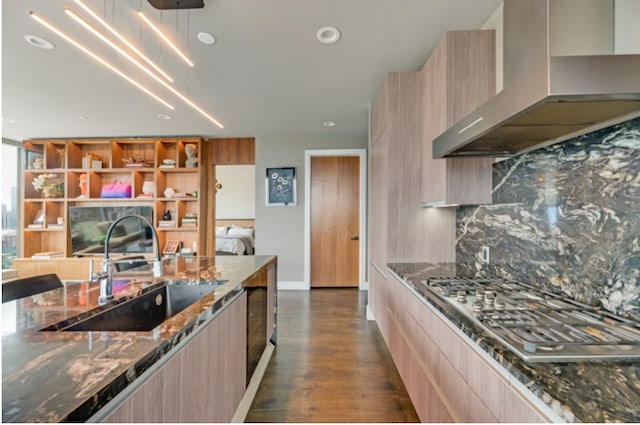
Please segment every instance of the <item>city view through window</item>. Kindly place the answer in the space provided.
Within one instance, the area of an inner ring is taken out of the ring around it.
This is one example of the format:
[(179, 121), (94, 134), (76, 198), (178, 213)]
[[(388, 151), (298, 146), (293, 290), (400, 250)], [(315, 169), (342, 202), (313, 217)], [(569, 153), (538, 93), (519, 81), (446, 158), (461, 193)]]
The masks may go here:
[(2, 269), (11, 268), (12, 260), (17, 254), (17, 238), (18, 204), (18, 158), (19, 148), (13, 144), (2, 143), (2, 162), (1, 196), (2, 218)]

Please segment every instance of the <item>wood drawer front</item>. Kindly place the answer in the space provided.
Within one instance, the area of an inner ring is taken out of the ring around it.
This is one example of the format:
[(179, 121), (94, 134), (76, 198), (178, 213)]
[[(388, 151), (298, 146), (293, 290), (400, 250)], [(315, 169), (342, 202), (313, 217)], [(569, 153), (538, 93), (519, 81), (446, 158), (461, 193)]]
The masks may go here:
[[(392, 275), (389, 297), (389, 310), (397, 312), (393, 315), (395, 328), (392, 332), (390, 349), (402, 375), (417, 412), (422, 421), (505, 422), (545, 422), (549, 421), (520, 390), (510, 384), (509, 377), (494, 368), (484, 356), (474, 350), (468, 341), (457, 332), (432, 308), (396, 276)], [(405, 335), (403, 344), (393, 333)], [(406, 356), (407, 346), (411, 356)]]

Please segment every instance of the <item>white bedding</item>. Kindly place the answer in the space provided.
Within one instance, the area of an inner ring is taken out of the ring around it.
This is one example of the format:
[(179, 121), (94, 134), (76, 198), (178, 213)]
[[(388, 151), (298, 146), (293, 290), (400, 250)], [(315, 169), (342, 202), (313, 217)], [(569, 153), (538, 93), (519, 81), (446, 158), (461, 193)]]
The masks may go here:
[(230, 253), (236, 255), (245, 255), (246, 247), (242, 239), (238, 238), (232, 238), (216, 235), (216, 252), (221, 252)]
[(222, 226), (216, 226), (216, 252), (219, 252), (236, 255), (254, 255), (255, 242), (254, 235), (254, 227)]

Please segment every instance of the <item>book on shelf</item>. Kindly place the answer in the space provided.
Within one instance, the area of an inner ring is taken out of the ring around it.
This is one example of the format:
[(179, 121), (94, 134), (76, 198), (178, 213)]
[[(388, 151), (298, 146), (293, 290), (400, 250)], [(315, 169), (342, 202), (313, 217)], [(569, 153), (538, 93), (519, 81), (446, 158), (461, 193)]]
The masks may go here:
[(43, 252), (38, 252), (34, 253), (31, 257), (33, 259), (46, 259), (62, 257), (65, 255), (62, 251), (45, 251)]
[(147, 168), (151, 167), (151, 164), (143, 162), (129, 162), (125, 164), (125, 167), (130, 168)]
[(28, 224), (27, 228), (30, 229), (41, 229), (45, 226), (44, 225), (43, 223), (31, 223), (33, 224)]
[(176, 165), (174, 164), (163, 164), (165, 163), (158, 165), (158, 168), (165, 168), (163, 169), (170, 168), (176, 168)]
[(158, 221), (158, 227), (176, 227), (176, 221), (174, 220), (162, 220)]
[(62, 229), (64, 228), (64, 224), (62, 223), (49, 223), (48, 225), (47, 223), (47, 228), (54, 229)]

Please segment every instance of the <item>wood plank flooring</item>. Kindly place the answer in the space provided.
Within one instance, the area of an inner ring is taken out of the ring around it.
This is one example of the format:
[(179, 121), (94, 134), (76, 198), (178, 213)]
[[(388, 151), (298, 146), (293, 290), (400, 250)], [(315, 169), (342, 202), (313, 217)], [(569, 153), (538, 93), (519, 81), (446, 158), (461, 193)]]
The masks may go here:
[(367, 321), (365, 311), (367, 293), (353, 288), (322, 288), (309, 291), (278, 291), (278, 338), (277, 345), (245, 422), (311, 423), (316, 422), (418, 422), (419, 420), (375, 322)]

